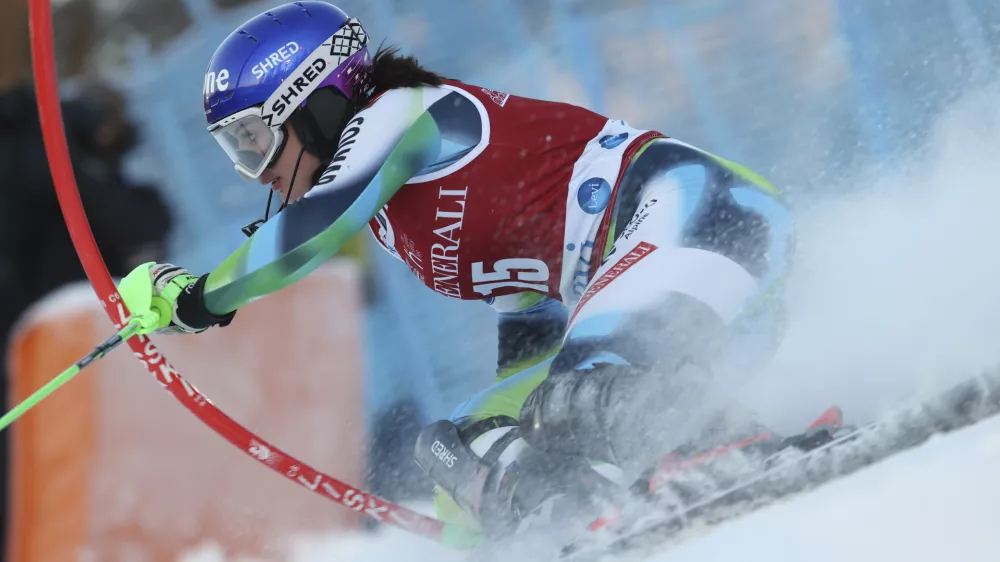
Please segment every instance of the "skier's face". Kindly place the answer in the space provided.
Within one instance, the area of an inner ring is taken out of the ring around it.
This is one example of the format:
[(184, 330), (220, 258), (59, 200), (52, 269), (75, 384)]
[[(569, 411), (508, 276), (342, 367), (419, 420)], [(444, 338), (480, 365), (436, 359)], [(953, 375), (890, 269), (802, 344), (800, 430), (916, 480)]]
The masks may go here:
[[(286, 138), (285, 145), (281, 153), (272, 166), (266, 168), (259, 178), (260, 184), (271, 184), (271, 189), (279, 193), (283, 201), (287, 200), (289, 204), (301, 197), (312, 187), (312, 177), (321, 164), (314, 155), (307, 151), (303, 151), (303, 146), (292, 127), (284, 127)], [(294, 175), (294, 185), (290, 184)], [(301, 160), (298, 158), (301, 152)]]

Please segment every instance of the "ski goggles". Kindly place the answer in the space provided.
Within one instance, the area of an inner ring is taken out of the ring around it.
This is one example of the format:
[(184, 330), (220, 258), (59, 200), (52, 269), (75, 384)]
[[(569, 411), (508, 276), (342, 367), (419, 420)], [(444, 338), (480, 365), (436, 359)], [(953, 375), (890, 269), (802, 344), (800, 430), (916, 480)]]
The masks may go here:
[(256, 106), (238, 112), (210, 125), (209, 131), (232, 161), (237, 172), (248, 179), (258, 178), (277, 156), (284, 143), (284, 133), (280, 124), (271, 127), (265, 122), (261, 114), (261, 106)]

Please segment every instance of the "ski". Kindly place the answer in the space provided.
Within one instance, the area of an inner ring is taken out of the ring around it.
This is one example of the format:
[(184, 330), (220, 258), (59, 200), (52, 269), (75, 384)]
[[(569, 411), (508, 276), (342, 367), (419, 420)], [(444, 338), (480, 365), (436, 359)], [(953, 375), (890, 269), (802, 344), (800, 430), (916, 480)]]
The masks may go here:
[(782, 449), (774, 457), (766, 459), (760, 469), (740, 479), (736, 484), (709, 494), (695, 502), (679, 508), (674, 505), (662, 506), (654, 499), (642, 509), (644, 518), (633, 516), (631, 520), (640, 522), (604, 531), (604, 537), (587, 537), (563, 548), (559, 559), (563, 562), (589, 562), (610, 555), (639, 551), (683, 539), (685, 532), (694, 528), (705, 529), (736, 518), (809, 490), (872, 465), (900, 452), (916, 447), (934, 436), (970, 426), (1000, 412), (1000, 369), (995, 368), (958, 384), (936, 396), (901, 409), (859, 427), (839, 431), (826, 442), (805, 451), (791, 447)]

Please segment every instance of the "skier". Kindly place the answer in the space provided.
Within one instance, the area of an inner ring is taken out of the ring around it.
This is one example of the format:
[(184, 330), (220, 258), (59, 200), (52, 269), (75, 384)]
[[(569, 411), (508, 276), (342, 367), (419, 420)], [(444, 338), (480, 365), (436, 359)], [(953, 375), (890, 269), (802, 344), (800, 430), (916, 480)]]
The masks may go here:
[[(239, 307), (301, 279), (323, 263), (367, 224), (380, 244), (435, 293), (464, 300), (485, 301), (498, 312), (499, 362), (496, 383), (457, 407), (452, 416), (425, 427), (416, 444), (415, 460), (436, 483), (435, 495), (440, 517), (474, 523), (493, 536), (515, 531), (526, 515), (544, 508), (586, 505), (617, 477), (634, 477), (675, 447), (702, 438), (724, 404), (712, 407), (714, 374), (725, 363), (749, 370), (752, 360), (765, 359), (781, 336), (781, 287), (792, 253), (792, 223), (776, 188), (751, 170), (652, 130), (644, 130), (573, 105), (521, 97), (441, 77), (390, 47), (371, 55), (362, 23), (326, 2), (305, 1), (286, 4), (251, 18), (226, 38), (212, 56), (204, 79), (204, 107), (209, 129), (242, 176), (271, 186), (264, 218), (243, 228), (250, 238), (211, 273), (196, 276), (176, 265), (147, 263), (133, 271), (118, 288), (135, 315), (161, 314), (145, 333), (196, 333), (230, 323)], [(278, 214), (269, 217), (273, 195), (281, 197)]]

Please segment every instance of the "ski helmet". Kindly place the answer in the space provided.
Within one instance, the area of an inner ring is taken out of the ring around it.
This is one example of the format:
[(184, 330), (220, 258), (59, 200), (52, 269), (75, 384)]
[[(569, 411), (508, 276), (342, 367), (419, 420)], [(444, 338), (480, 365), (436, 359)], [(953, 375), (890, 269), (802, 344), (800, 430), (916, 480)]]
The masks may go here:
[(360, 22), (333, 5), (318, 1), (300, 1), (282, 5), (253, 17), (230, 34), (215, 51), (206, 70), (203, 97), (208, 129), (234, 163), (236, 171), (248, 178), (257, 178), (280, 154), (286, 141), (282, 126), (287, 122), (294, 127), (306, 148), (321, 157), (333, 154), (341, 132), (370, 88), (372, 61), (367, 49), (368, 37)]

